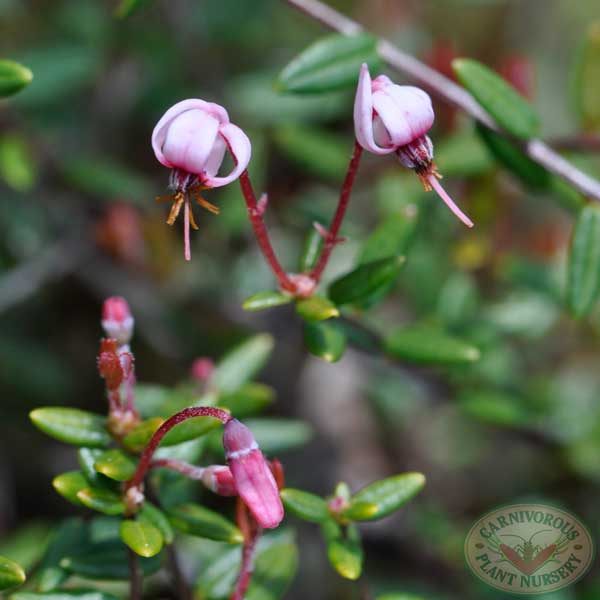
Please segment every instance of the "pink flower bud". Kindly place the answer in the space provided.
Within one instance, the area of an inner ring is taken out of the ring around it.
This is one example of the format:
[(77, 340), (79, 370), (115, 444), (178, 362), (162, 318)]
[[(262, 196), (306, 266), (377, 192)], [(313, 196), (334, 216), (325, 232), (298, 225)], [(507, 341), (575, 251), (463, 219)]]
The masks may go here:
[[(197, 99), (189, 99), (177, 103), (166, 112), (155, 127), (152, 136), (152, 146), (157, 159), (165, 166), (196, 176), (199, 184), (210, 188), (223, 186), (235, 180), (247, 167), (251, 154), (250, 141), (242, 130), (230, 122), (227, 111), (220, 105)], [(225, 177), (218, 177), (217, 174), (223, 160), (227, 148), (234, 158), (235, 166), (231, 173)]]
[(129, 343), (133, 334), (134, 320), (127, 302), (123, 297), (111, 297), (106, 299), (103, 306), (102, 321), (102, 326), (107, 336), (116, 340), (120, 347)]
[(263, 528), (276, 528), (283, 518), (284, 512), (277, 485), (270, 469), (250, 430), (236, 419), (231, 419), (224, 427), (223, 442), (226, 458), (232, 473), (236, 488), (238, 493), (256, 520)]
[(201, 357), (194, 360), (190, 369), (190, 374), (193, 379), (199, 382), (204, 382), (209, 379), (212, 374), (214, 370), (214, 362), (209, 358), (205, 357)]
[(363, 64), (361, 68), (354, 107), (354, 118), (356, 139), (365, 150), (379, 155), (396, 153), (402, 165), (415, 170), (427, 191), (434, 189), (457, 217), (470, 227), (474, 224), (456, 205), (448, 195), (437, 180), (441, 178), (433, 162), (433, 145), (426, 134), (434, 123), (434, 114), (430, 98), (422, 89), (411, 86), (398, 86), (383, 74), (372, 80), (367, 65)]
[(213, 465), (204, 469), (202, 475), (201, 480), (205, 487), (217, 494), (223, 496), (237, 496), (238, 494), (232, 473), (228, 466), (220, 465)]

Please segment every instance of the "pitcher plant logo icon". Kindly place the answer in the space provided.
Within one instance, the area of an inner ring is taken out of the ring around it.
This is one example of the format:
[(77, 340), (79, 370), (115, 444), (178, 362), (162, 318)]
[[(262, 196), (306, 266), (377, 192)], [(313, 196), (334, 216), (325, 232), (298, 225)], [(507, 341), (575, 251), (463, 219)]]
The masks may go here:
[(592, 538), (583, 523), (572, 514), (550, 506), (534, 504), (523, 504), (502, 507), (483, 516), (471, 528), (465, 542), (465, 554), (468, 566), (482, 581), (495, 588), (517, 594), (537, 594), (557, 590), (573, 583), (583, 576), (591, 565), (594, 553)]

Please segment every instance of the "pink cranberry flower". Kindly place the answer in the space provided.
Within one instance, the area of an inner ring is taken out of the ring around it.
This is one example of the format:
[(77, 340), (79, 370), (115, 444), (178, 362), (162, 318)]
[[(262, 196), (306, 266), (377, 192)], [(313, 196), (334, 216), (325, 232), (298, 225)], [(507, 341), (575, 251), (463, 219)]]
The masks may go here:
[(406, 167), (414, 170), (420, 178), (426, 191), (434, 189), (455, 215), (468, 227), (472, 227), (473, 223), (459, 208), (448, 195), (438, 181), (441, 177), (437, 170), (433, 161), (433, 144), (426, 134), (434, 123), (434, 114), (430, 98), (427, 93), (417, 87), (396, 85), (388, 77), (381, 75), (372, 80), (367, 65), (363, 64), (361, 68), (354, 107), (355, 134), (358, 142), (365, 150), (379, 155), (395, 153), (401, 163)]
[(225, 425), (223, 437), (223, 442), (226, 458), (232, 473), (236, 488), (238, 493), (260, 526), (267, 528), (277, 527), (283, 518), (284, 512), (277, 485), (270, 469), (250, 430), (237, 419), (231, 419)]
[(130, 308), (126, 300), (121, 297), (116, 296), (107, 298), (103, 304), (102, 317), (102, 326), (105, 332), (108, 337), (116, 340), (119, 346), (126, 346), (130, 341), (133, 333), (134, 321)]
[(224, 465), (213, 465), (203, 469), (201, 480), (204, 486), (216, 494), (223, 496), (237, 496), (238, 493), (232, 473), (229, 467)]
[[(152, 134), (152, 146), (157, 159), (164, 165), (172, 169), (170, 185), (174, 192), (173, 196), (167, 198), (173, 202), (167, 223), (172, 226), (185, 203), (184, 213), (185, 257), (190, 261), (189, 227), (197, 228), (191, 208), (191, 199), (194, 198), (200, 205), (216, 215), (220, 210), (200, 196), (200, 192), (207, 189), (223, 186), (237, 179), (246, 168), (251, 157), (251, 145), (249, 139), (241, 129), (230, 122), (226, 109), (219, 105), (198, 99), (189, 99), (180, 102), (171, 107), (158, 122)], [(217, 176), (223, 161), (227, 148), (232, 155), (235, 165), (231, 173), (225, 176)]]

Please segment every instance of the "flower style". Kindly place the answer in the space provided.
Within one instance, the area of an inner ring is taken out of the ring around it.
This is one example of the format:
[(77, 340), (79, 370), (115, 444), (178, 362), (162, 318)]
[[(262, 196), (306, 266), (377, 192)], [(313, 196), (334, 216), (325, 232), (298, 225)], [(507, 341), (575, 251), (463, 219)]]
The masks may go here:
[(225, 453), (238, 493), (260, 526), (264, 528), (272, 528), (277, 527), (283, 518), (284, 512), (276, 481), (251, 431), (237, 419), (232, 419), (225, 424), (223, 442)]
[(367, 65), (363, 63), (360, 73), (354, 107), (355, 132), (358, 143), (367, 151), (380, 155), (395, 153), (403, 166), (414, 170), (420, 178), (426, 191), (434, 189), (455, 215), (468, 227), (472, 227), (473, 223), (452, 200), (438, 181), (441, 177), (433, 161), (433, 145), (427, 134), (434, 121), (434, 113), (429, 95), (418, 87), (395, 85), (388, 77), (381, 75), (372, 80)]
[[(172, 200), (172, 207), (166, 223), (173, 225), (183, 206), (184, 219), (185, 259), (190, 261), (189, 226), (198, 230), (191, 207), (191, 199), (195, 199), (197, 203), (214, 214), (218, 214), (219, 209), (199, 195), (204, 190), (226, 185), (237, 179), (247, 166), (251, 155), (251, 144), (245, 133), (238, 127), (230, 122), (226, 109), (217, 104), (198, 99), (189, 99), (180, 102), (171, 107), (158, 122), (152, 134), (152, 146), (157, 159), (165, 166), (172, 169), (170, 185), (175, 194), (164, 199)], [(217, 175), (225, 156), (228, 148), (235, 163), (233, 170), (226, 176), (221, 177)]]

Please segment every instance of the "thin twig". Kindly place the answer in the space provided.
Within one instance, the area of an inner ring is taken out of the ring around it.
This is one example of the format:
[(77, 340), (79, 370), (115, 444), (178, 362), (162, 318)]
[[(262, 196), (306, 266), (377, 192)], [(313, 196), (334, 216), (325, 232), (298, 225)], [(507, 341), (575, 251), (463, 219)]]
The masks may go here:
[(310, 275), (315, 282), (319, 282), (322, 274), (327, 265), (329, 258), (334, 247), (339, 241), (338, 236), (349, 202), (354, 182), (358, 169), (362, 152), (362, 148), (358, 142), (355, 142), (353, 153), (348, 168), (341, 190), (337, 208), (328, 230), (320, 256), (313, 270)]
[(247, 169), (240, 176), (239, 180), (242, 192), (246, 203), (249, 216), (257, 241), (267, 262), (277, 279), (281, 288), (285, 290), (293, 292), (295, 288), (276, 256), (275, 252), (271, 244), (268, 233), (264, 224), (262, 213), (264, 209), (259, 206)]
[(142, 579), (139, 567), (139, 560), (137, 554), (130, 549), (128, 551), (130, 579), (130, 600), (142, 600)]
[[(475, 119), (494, 131), (504, 134), (490, 116), (465, 89), (412, 56), (403, 52), (387, 40), (380, 38), (377, 46), (380, 57), (391, 67), (405, 74), (441, 98), (458, 107)], [(530, 158), (548, 170), (564, 179), (583, 194), (600, 202), (600, 182), (585, 174), (539, 139), (533, 139), (522, 143), (522, 149)], [(348, 35), (355, 34), (364, 30), (359, 24), (318, 0), (283, 0), (332, 30)]]

